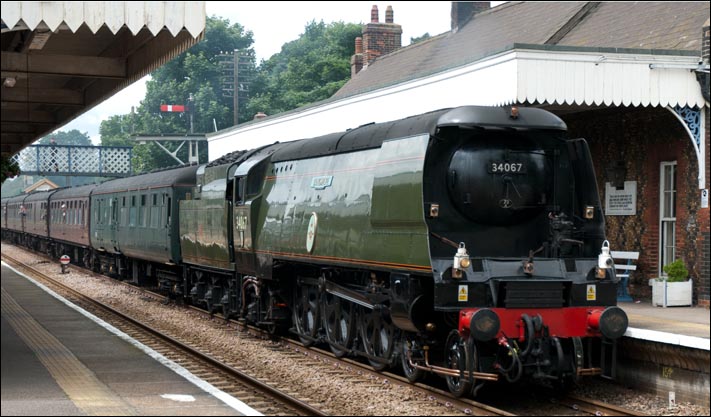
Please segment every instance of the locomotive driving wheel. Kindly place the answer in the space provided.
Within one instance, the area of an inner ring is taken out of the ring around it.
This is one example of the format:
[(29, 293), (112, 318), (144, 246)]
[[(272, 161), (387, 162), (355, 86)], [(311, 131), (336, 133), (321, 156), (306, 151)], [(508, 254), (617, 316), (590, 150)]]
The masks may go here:
[(319, 327), (319, 292), (317, 287), (303, 285), (296, 287), (293, 312), (293, 321), (300, 340), (307, 347), (313, 346), (317, 340), (317, 335)]
[(365, 352), (368, 356), (367, 360), (376, 371), (381, 371), (387, 368), (390, 364), (393, 358), (395, 343), (397, 335), (397, 329), (389, 318), (389, 310), (385, 307), (375, 306), (373, 310), (362, 308), (359, 317), (359, 330), (360, 336)]
[(416, 343), (405, 337), (401, 345), (401, 353), (400, 351), (402, 370), (409, 382), (414, 383), (422, 379), (425, 373), (426, 372), (411, 365), (411, 362), (415, 362), (414, 358), (415, 354)]
[(323, 319), (323, 325), (330, 348), (336, 357), (340, 358), (346, 355), (350, 349), (354, 336), (354, 316), (354, 305), (346, 300), (329, 293), (324, 293), (321, 302), (321, 311)]
[(468, 377), (468, 370), (473, 369), (471, 365), (470, 352), (467, 348), (466, 341), (462, 338), (457, 330), (452, 330), (447, 338), (445, 355), (446, 361), (446, 366), (457, 371), (460, 376), (445, 376), (447, 385), (451, 393), (458, 397), (464, 396), (470, 392), (472, 385)]

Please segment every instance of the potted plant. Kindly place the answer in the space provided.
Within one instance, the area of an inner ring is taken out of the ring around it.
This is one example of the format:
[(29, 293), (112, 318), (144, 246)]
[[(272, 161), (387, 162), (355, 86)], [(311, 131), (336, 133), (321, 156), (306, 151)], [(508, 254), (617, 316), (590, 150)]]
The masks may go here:
[(688, 279), (688, 271), (682, 259), (678, 259), (673, 262), (664, 266), (663, 269), (667, 276), (657, 278), (653, 284), (653, 305), (666, 307), (669, 306), (692, 306), (692, 296), (693, 280)]

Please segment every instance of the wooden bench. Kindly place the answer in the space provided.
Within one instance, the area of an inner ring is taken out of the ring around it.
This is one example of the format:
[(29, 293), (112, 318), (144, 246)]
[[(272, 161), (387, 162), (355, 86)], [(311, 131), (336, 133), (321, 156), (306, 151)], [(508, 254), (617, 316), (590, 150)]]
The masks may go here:
[(618, 282), (617, 299), (619, 301), (634, 301), (628, 292), (628, 283), (633, 271), (637, 270), (637, 266), (633, 262), (638, 260), (639, 256), (639, 252), (623, 251), (611, 251), (610, 253), (615, 263), (615, 268), (616, 276), (621, 280)]

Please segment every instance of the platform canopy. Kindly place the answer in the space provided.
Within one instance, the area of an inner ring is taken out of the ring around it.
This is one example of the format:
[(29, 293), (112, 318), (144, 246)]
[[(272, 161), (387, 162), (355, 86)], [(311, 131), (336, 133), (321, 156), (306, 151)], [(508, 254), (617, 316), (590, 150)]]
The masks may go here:
[(205, 1), (177, 2), (138, 2), (126, 1), (98, 2), (76, 2), (2, 1), (1, 67), (2, 71), (1, 148), (3, 155), (16, 153), (36, 140), (66, 124), (114, 94), (177, 56), (203, 38), (205, 25)]

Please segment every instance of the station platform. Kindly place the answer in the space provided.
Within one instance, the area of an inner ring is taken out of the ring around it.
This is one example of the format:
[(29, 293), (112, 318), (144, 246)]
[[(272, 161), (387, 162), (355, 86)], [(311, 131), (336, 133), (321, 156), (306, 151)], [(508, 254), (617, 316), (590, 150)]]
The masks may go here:
[(188, 371), (58, 296), (39, 286), (3, 263), (1, 273), (2, 301), (1, 332), (1, 415), (8, 415), (186, 415), (260, 415), (257, 411), (192, 375)]
[(617, 305), (627, 313), (629, 320), (629, 327), (624, 337), (626, 337), (682, 346), (695, 349), (709, 350), (711, 314), (707, 307), (664, 307), (653, 306), (651, 301), (641, 301), (639, 302), (621, 302)]

